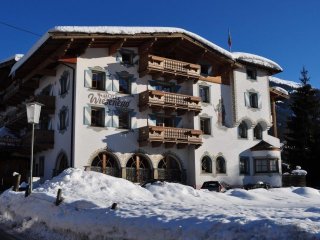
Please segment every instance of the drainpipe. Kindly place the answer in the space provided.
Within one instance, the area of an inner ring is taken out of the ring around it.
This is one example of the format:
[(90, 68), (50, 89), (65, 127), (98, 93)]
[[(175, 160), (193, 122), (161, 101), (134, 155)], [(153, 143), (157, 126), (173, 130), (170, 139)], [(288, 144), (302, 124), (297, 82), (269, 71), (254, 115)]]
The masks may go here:
[(71, 69), (72, 71), (72, 107), (71, 122), (71, 126), (72, 130), (71, 135), (71, 144), (70, 161), (70, 167), (74, 167), (74, 158), (73, 160), (74, 154), (74, 142), (75, 126), (74, 121), (75, 109), (74, 105), (75, 107), (75, 68), (69, 65), (62, 62), (59, 62), (63, 65)]

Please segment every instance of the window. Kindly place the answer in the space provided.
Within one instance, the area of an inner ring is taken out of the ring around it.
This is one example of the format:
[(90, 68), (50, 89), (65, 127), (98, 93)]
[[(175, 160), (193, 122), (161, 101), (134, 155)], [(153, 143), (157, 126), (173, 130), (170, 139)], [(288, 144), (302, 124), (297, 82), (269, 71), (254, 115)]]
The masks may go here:
[(211, 157), (205, 156), (202, 159), (201, 163), (202, 169), (202, 173), (212, 173), (212, 162), (210, 158)]
[(278, 160), (276, 159), (255, 159), (255, 172), (258, 173), (275, 173), (279, 172), (278, 167)]
[(253, 68), (247, 68), (246, 73), (247, 71), (247, 79), (249, 79), (256, 80), (257, 78), (257, 70)]
[(105, 116), (104, 112), (105, 112), (104, 108), (92, 107), (91, 110), (91, 126), (103, 127), (104, 125), (105, 120)]
[(128, 112), (120, 112), (118, 116), (119, 118), (119, 128), (122, 129), (130, 129), (130, 113)]
[(60, 84), (60, 95), (62, 95), (66, 93), (67, 93), (68, 89), (69, 72), (68, 71), (64, 71), (59, 80)]
[(210, 96), (209, 87), (207, 86), (199, 86), (199, 96), (201, 97), (201, 101), (207, 103), (211, 102), (210, 101)]
[(210, 118), (205, 118), (201, 117), (200, 120), (200, 129), (202, 130), (203, 134), (205, 134), (210, 135), (211, 133)]
[(247, 124), (243, 121), (242, 121), (238, 128), (238, 137), (240, 138), (247, 139), (248, 137), (248, 133), (247, 135), (248, 129)]
[(262, 135), (263, 131), (262, 126), (259, 124), (258, 123), (254, 129), (254, 139), (260, 140), (262, 139)]
[(67, 117), (68, 111), (67, 107), (64, 106), (64, 108), (63, 106), (59, 113), (59, 130), (65, 130), (67, 127)]
[(122, 93), (126, 94), (130, 94), (130, 81), (129, 79), (125, 77), (121, 77), (119, 81), (119, 92)]
[(220, 157), (217, 158), (216, 163), (216, 173), (219, 174), (225, 174), (226, 172), (226, 163), (224, 158), (220, 156)]
[(250, 105), (250, 107), (254, 108), (258, 108), (258, 94), (256, 93), (251, 93), (253, 92), (249, 93)]
[(123, 64), (132, 65), (133, 63), (133, 56), (132, 52), (123, 51), (121, 54), (122, 58), (122, 62)]
[(201, 75), (208, 76), (210, 74), (210, 70), (211, 66), (209, 65), (204, 65), (206, 64), (202, 65), (201, 66)]
[(248, 175), (250, 174), (250, 170), (249, 159), (248, 157), (240, 157), (240, 161), (239, 165), (240, 169), (240, 174)]
[(93, 71), (92, 72), (92, 88), (94, 89), (101, 90), (105, 90), (105, 72)]

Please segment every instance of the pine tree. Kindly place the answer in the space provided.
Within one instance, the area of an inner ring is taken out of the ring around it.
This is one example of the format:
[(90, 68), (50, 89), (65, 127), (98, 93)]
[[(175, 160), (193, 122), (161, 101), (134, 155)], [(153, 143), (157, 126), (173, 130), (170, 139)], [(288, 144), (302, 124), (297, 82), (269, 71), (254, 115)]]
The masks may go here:
[[(288, 131), (285, 137), (286, 141), (285, 151), (285, 155), (292, 167), (293, 166), (299, 165), (308, 171), (307, 181), (309, 185), (314, 185), (317, 181), (316, 171), (320, 165), (320, 159), (317, 159), (319, 152), (320, 154), (319, 147), (320, 128), (319, 121), (320, 117), (319, 112), (320, 112), (319, 91), (311, 87), (309, 83), (310, 79), (308, 75), (308, 71), (303, 66), (300, 79), (301, 83), (301, 87), (299, 88), (290, 96), (292, 101), (290, 107), (293, 113), (287, 122), (287, 129)], [(320, 185), (320, 180), (318, 180), (318, 181)]]

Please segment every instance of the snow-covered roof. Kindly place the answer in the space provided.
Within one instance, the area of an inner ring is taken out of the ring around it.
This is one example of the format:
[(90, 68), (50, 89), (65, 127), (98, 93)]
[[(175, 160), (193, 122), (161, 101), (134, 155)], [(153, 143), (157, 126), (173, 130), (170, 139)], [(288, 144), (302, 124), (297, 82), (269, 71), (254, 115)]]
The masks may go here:
[(283, 71), (282, 67), (280, 65), (273, 61), (269, 59), (256, 55), (248, 53), (240, 52), (236, 52), (232, 53), (234, 59), (253, 64), (260, 66), (269, 68), (274, 69), (278, 71)]
[(259, 56), (247, 53), (243, 53), (239, 52), (232, 53), (220, 47), (208, 40), (196, 34), (181, 28), (167, 27), (137, 27), (109, 26), (56, 26), (43, 35), (21, 60), (16, 63), (11, 70), (10, 74), (14, 74), (17, 69), (49, 38), (51, 34), (60, 32), (64, 33), (81, 33), (94, 34), (125, 35), (149, 34), (160, 33), (165, 33), (169, 34), (176, 33), (181, 33), (186, 35), (202, 43), (212, 49), (218, 52), (227, 58), (234, 61), (240, 60), (248, 63), (252, 63), (260, 66), (269, 68), (274, 69), (277, 71), (282, 71), (282, 68), (276, 63), (266, 58)]
[(301, 83), (300, 85), (299, 83), (287, 80), (284, 80), (276, 77), (270, 76), (269, 79), (269, 81), (279, 84), (287, 85), (288, 86), (293, 88), (297, 88), (301, 87)]
[(195, 39), (211, 48), (225, 56), (233, 60), (232, 54), (228, 51), (220, 47), (208, 40), (194, 33), (188, 31), (181, 28), (165, 27), (132, 27), (110, 26), (56, 26), (55, 28), (49, 29), (47, 33), (40, 38), (36, 43), (19, 62), (16, 63), (13, 67), (10, 74), (13, 74), (50, 36), (50, 33), (58, 32), (79, 33), (86, 33), (91, 34), (96, 33), (103, 34), (117, 35), (121, 34), (126, 35), (147, 34), (158, 33), (182, 33)]
[(9, 57), (3, 60), (0, 60), (0, 64), (11, 61), (11, 60), (15, 60), (16, 62), (20, 60), (24, 55), (22, 54), (16, 54), (14, 55)]
[(288, 91), (287, 91), (284, 89), (280, 87), (271, 87), (274, 89), (287, 95), (289, 95)]

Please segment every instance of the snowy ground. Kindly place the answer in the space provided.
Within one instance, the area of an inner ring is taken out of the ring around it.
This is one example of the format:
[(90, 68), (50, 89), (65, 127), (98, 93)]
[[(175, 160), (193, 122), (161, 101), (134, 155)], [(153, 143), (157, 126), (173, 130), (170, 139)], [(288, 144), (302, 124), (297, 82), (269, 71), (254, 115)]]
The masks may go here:
[[(225, 193), (220, 193), (197, 190), (187, 186), (171, 183), (159, 183), (155, 185), (149, 185), (146, 189), (125, 180), (93, 172), (87, 172), (77, 169), (67, 169), (62, 174), (34, 190), (33, 194), (25, 199), (24, 193), (16, 193), (9, 190), (0, 195), (0, 223), (6, 224), (7, 228), (33, 237), (29, 239), (142, 239), (170, 239), (174, 240), (183, 239), (193, 240), (206, 239), (320, 239), (320, 196), (319, 191), (311, 188), (299, 188), (257, 189), (248, 191), (240, 189), (229, 190)], [(60, 187), (63, 192), (64, 201), (59, 207), (54, 204), (56, 193)], [(110, 206), (115, 202), (119, 204), (117, 210), (111, 210)]]

